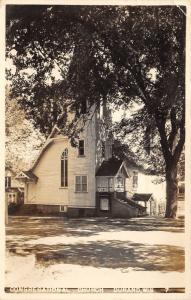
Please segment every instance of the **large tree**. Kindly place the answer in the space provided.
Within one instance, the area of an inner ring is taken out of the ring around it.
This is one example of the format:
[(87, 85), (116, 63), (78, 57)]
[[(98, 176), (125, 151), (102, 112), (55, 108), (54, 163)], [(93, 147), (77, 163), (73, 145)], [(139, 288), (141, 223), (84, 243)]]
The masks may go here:
[[(113, 104), (118, 108), (122, 105), (126, 109), (135, 103), (141, 107), (134, 116), (133, 120), (124, 118), (118, 128), (124, 133), (138, 132), (139, 144), (145, 148), (145, 142), (141, 143), (141, 139), (146, 141), (147, 152), (154, 157), (161, 154), (164, 167), (167, 186), (167, 194), (166, 217), (175, 217), (177, 206), (177, 165), (184, 145), (185, 131), (184, 71), (185, 65), (185, 7), (169, 6), (129, 6), (30, 6), (7, 6), (7, 54), (16, 66), (16, 73), (7, 72), (8, 78), (12, 79), (12, 91), (26, 111), (27, 115), (42, 132), (48, 134), (53, 124), (57, 123), (61, 127), (66, 128), (66, 115), (68, 110), (75, 111), (77, 121), (79, 114), (79, 108), (83, 106), (84, 101), (88, 100), (90, 106), (106, 101)], [(158, 150), (152, 145), (159, 144)], [(74, 123), (68, 129), (74, 128)]]
[(26, 120), (24, 110), (21, 108), (16, 99), (12, 99), (9, 94), (8, 89), (7, 91), (5, 101), (5, 111), (6, 115), (5, 124), (5, 132), (6, 136), (5, 149), (6, 166), (10, 167), (13, 171), (18, 172), (30, 168), (40, 149), (45, 139), (43, 135), (36, 129), (34, 127), (29, 120)]

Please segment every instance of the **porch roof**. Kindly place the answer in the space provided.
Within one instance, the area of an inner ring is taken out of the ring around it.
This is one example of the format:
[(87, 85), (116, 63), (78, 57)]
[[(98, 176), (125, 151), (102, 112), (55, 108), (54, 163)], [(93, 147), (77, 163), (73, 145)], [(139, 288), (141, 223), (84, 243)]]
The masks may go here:
[(34, 174), (32, 174), (34, 173), (30, 170), (26, 171), (21, 171), (20, 174), (15, 178), (20, 179), (27, 179), (27, 180), (36, 182), (38, 179), (38, 177)]
[(149, 201), (152, 196), (152, 194), (151, 193), (145, 194), (147, 193), (135, 193), (133, 196), (132, 200), (137, 201)]
[(113, 158), (112, 158), (107, 161), (103, 161), (96, 174), (96, 176), (116, 176), (120, 168), (123, 163), (123, 162), (124, 161), (120, 160)]

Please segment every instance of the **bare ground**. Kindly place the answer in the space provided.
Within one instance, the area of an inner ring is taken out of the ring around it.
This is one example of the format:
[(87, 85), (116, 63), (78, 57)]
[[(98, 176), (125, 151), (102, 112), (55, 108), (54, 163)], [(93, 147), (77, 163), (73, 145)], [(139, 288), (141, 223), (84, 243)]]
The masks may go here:
[[(10, 285), (14, 276), (13, 274), (17, 266), (12, 263), (18, 261), (19, 267), (32, 257), (33, 259), (33, 269), (44, 270), (48, 271), (50, 267), (54, 267), (54, 272), (60, 268), (59, 266), (68, 266), (70, 265), (88, 268), (91, 267), (102, 270), (116, 270), (123, 274), (132, 271), (138, 271), (161, 272), (164, 274), (170, 272), (184, 272), (184, 221), (180, 219), (174, 220), (169, 220), (161, 218), (153, 218), (119, 219), (96, 218), (82, 219), (67, 219), (51, 217), (28, 217), (10, 217), (8, 225), (6, 229), (6, 251), (7, 249), (6, 269), (7, 281)], [(25, 272), (25, 278), (29, 279), (30, 275), (31, 269)]]

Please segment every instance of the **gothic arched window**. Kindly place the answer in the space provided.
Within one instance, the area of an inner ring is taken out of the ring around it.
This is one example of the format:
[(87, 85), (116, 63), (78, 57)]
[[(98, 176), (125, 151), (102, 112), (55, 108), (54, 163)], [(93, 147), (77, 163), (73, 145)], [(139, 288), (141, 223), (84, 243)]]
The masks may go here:
[(68, 187), (68, 149), (66, 148), (63, 152), (61, 156), (61, 187)]

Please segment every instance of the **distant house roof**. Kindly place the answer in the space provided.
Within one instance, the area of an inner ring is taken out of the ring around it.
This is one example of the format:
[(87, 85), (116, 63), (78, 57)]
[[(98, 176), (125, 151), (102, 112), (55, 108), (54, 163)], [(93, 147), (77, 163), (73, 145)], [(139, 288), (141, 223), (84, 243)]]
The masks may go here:
[(7, 173), (9, 172), (12, 174), (10, 175), (14, 177), (16, 174), (12, 169), (11, 167), (7, 166), (5, 166), (5, 177)]
[(135, 193), (133, 196), (132, 200), (137, 201), (149, 201), (152, 195), (152, 194), (139, 193)]
[(38, 179), (38, 177), (34, 174), (33, 174), (31, 170), (27, 170), (29, 171), (21, 171), (20, 174), (15, 178), (20, 179), (27, 179), (31, 181), (35, 181), (35, 183)]
[[(119, 160), (115, 158), (112, 158), (107, 161), (103, 161), (96, 174), (96, 176), (116, 176), (123, 164), (125, 163), (121, 160)], [(125, 166), (124, 168), (127, 174), (127, 172)], [(128, 177), (128, 174), (127, 175)]]

